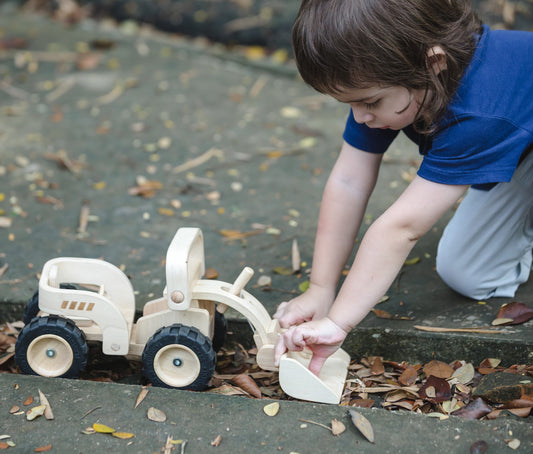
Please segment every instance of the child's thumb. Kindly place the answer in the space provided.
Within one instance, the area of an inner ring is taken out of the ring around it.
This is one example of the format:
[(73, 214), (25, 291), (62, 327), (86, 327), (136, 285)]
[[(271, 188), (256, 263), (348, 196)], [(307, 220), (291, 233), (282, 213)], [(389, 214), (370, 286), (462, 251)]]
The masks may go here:
[(327, 359), (327, 357), (326, 356), (322, 356), (315, 353), (312, 357), (309, 364), (309, 369), (314, 375), (319, 376), (320, 371), (322, 368)]

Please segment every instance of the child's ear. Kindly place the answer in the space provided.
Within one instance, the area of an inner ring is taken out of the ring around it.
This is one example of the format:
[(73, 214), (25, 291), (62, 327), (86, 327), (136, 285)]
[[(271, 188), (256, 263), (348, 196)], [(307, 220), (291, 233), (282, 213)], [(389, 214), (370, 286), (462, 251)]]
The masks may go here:
[(428, 50), (426, 55), (427, 57), (427, 64), (428, 68), (432, 70), (436, 76), (442, 71), (447, 70), (447, 58), (446, 54), (443, 49), (439, 46), (434, 46)]

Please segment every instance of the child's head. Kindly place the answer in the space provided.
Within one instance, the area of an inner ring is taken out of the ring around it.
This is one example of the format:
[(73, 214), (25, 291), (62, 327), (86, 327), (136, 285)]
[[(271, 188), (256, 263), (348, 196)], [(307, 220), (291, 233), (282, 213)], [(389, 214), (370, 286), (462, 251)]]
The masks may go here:
[[(480, 31), (481, 23), (466, 0), (303, 0), (293, 28), (293, 47), (298, 69), (306, 82), (320, 92), (332, 95), (339, 94), (344, 89), (378, 86), (402, 86), (410, 90), (426, 90), (425, 100), (418, 114), (419, 128), (423, 131), (428, 131), (444, 112), (475, 50), (475, 33)], [(435, 48), (443, 49), (444, 55), (432, 55)]]

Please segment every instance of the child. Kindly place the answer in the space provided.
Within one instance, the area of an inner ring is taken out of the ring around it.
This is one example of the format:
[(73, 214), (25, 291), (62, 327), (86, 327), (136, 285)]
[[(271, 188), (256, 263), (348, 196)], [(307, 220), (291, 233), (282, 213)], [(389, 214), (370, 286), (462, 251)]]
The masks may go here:
[[(533, 122), (533, 33), (510, 31), (492, 31), (481, 23), (466, 0), (303, 0), (293, 30), (293, 45), (299, 72), (309, 85), (352, 107), (345, 127), (343, 146), (326, 184), (321, 205), (309, 288), (303, 295), (280, 305), (275, 315), (283, 328), (288, 328), (276, 346), (276, 362), (286, 350), (312, 349), (313, 355), (309, 368), (317, 375), (326, 359), (341, 345), (350, 329), (359, 323), (386, 292), (418, 239), (470, 189), (444, 232), (438, 248), (437, 271), (449, 286), (470, 298), (483, 299), (495, 296), (513, 296), (518, 286), (528, 279), (532, 261), (533, 223)], [(398, 199), (370, 227), (360, 243), (352, 268), (336, 296), (338, 280), (352, 249), (371, 193), (375, 185), (382, 155), (401, 129), (418, 144), (423, 160), (416, 177)]]

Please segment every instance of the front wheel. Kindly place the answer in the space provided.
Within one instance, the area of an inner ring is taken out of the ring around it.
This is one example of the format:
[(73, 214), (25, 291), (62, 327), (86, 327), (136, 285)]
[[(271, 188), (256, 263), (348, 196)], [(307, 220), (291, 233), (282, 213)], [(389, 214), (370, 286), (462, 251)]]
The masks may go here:
[(142, 355), (143, 371), (144, 375), (153, 385), (162, 387), (195, 390), (202, 390), (206, 388), (214, 372), (216, 363), (216, 355), (210, 339), (204, 335), (196, 328), (177, 324), (161, 328), (150, 338), (145, 347)]
[(15, 360), (20, 368), (22, 373), (47, 377), (77, 378), (87, 363), (88, 349), (84, 333), (71, 320), (52, 315), (50, 316), (34, 318), (30, 323), (23, 328), (18, 337), (15, 347)]

